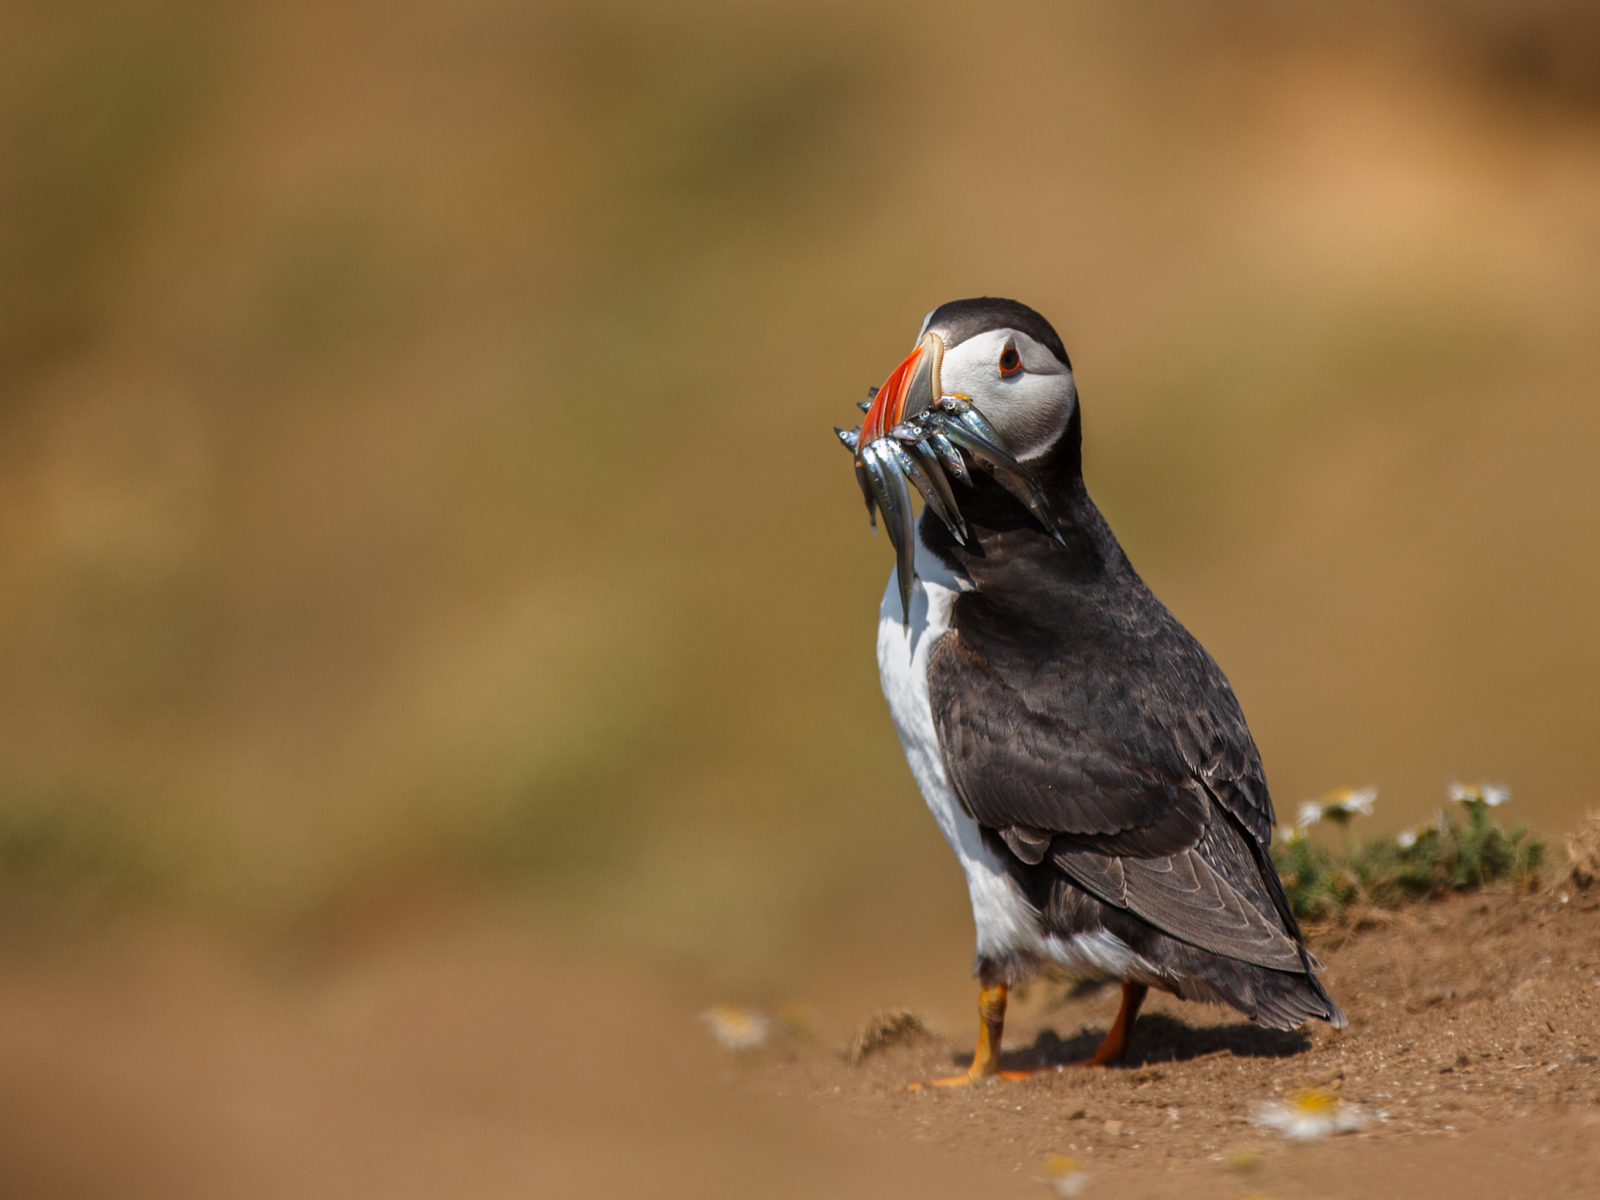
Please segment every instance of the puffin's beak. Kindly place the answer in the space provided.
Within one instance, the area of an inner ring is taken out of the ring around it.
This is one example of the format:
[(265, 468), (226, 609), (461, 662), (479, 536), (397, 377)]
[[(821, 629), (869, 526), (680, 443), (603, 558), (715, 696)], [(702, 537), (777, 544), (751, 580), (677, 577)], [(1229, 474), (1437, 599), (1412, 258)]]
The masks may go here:
[(895, 369), (872, 399), (854, 445), (857, 477), (871, 514), (874, 504), (883, 511), (885, 526), (896, 552), (898, 585), (904, 622), (909, 626), (914, 562), (915, 529), (909, 478), (919, 480), (917, 487), (933, 486), (909, 452), (895, 439), (885, 437), (899, 424), (928, 410), (940, 396), (940, 366), (945, 343), (930, 331)]
[(924, 411), (940, 396), (940, 369), (944, 347), (943, 339), (930, 331), (922, 337), (915, 348), (894, 370), (874, 397), (861, 426), (858, 447), (863, 447), (885, 435), (899, 423)]

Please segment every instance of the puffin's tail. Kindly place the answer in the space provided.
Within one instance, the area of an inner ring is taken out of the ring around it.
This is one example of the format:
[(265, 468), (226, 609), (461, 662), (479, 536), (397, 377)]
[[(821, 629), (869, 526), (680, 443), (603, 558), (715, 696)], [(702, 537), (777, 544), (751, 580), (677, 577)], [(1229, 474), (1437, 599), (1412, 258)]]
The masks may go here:
[(1343, 1028), (1348, 1024), (1345, 1014), (1309, 970), (1304, 975), (1273, 971), (1263, 971), (1258, 982), (1256, 1004), (1253, 1010), (1246, 1008), (1252, 1020), (1268, 1028), (1288, 1030), (1298, 1028), (1312, 1018), (1323, 1020), (1335, 1028)]
[(1253, 836), (1247, 836), (1247, 842), (1256, 860), (1258, 870), (1287, 933), (1295, 942), (1303, 968), (1303, 974), (1272, 971), (1269, 975), (1282, 976), (1281, 986), (1270, 987), (1271, 996), (1258, 1012), (1245, 1008), (1254, 1020), (1268, 1028), (1293, 1029), (1312, 1018), (1324, 1020), (1335, 1028), (1343, 1029), (1348, 1023), (1347, 1018), (1316, 977), (1323, 969), (1322, 965), (1308, 949), (1284, 887), (1265, 845)]

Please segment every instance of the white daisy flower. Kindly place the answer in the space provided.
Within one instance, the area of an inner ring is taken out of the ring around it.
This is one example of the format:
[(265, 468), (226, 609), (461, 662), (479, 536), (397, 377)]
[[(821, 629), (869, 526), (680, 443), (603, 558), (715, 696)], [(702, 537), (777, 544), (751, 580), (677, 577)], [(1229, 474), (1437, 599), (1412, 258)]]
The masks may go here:
[(1415, 846), (1419, 837), (1419, 831), (1414, 828), (1406, 828), (1401, 830), (1395, 835), (1397, 843), (1402, 850), (1408, 850)]
[(1324, 812), (1327, 816), (1336, 813), (1355, 815), (1371, 816), (1378, 791), (1374, 785), (1362, 788), (1340, 788), (1328, 793), (1323, 798)]
[(1320, 799), (1303, 801), (1299, 807), (1297, 824), (1304, 829), (1325, 819), (1331, 820), (1346, 829), (1353, 815), (1371, 816), (1378, 789), (1370, 786), (1363, 788), (1338, 788), (1325, 793)]
[(1306, 835), (1303, 828), (1291, 825), (1281, 825), (1274, 828), (1274, 840), (1280, 843), (1287, 844), (1303, 840)]
[(1474, 785), (1464, 784), (1452, 780), (1447, 787), (1447, 794), (1450, 800), (1467, 806), (1482, 805), (1489, 807), (1496, 807), (1505, 803), (1512, 797), (1508, 786), (1494, 784), (1484, 781)]
[(772, 1030), (772, 1022), (768, 1017), (754, 1010), (731, 1005), (718, 1005), (701, 1013), (701, 1018), (707, 1025), (715, 1039), (725, 1050), (738, 1051), (756, 1048), (766, 1040)]
[(1305, 1141), (1321, 1139), (1332, 1134), (1359, 1129), (1367, 1123), (1368, 1117), (1358, 1106), (1345, 1102), (1329, 1091), (1314, 1088), (1292, 1092), (1284, 1100), (1263, 1102), (1256, 1105), (1252, 1119), (1256, 1124), (1277, 1130), (1288, 1139)]
[(1081, 1169), (1081, 1164), (1074, 1158), (1059, 1154), (1049, 1154), (1040, 1163), (1042, 1174), (1034, 1178), (1047, 1185), (1059, 1196), (1070, 1197), (1079, 1195), (1088, 1183), (1090, 1175)]

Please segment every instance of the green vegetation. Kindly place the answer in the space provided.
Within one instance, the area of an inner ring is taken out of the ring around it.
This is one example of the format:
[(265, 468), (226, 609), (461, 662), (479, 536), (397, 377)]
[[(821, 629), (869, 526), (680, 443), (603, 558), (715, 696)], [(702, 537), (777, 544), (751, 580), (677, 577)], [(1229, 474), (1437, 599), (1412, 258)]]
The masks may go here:
[(172, 886), (178, 868), (173, 840), (149, 821), (139, 822), (129, 809), (76, 794), (37, 794), (0, 780), (0, 920), (44, 913), (92, 913), (162, 894)]
[(1505, 831), (1490, 815), (1495, 793), (1487, 803), (1479, 789), (1457, 789), (1464, 794), (1455, 797), (1467, 811), (1464, 825), (1441, 811), (1435, 822), (1419, 830), (1378, 837), (1358, 845), (1348, 832), (1349, 812), (1334, 808), (1321, 814), (1345, 826), (1345, 848), (1338, 853), (1309, 840), (1303, 825), (1274, 843), (1272, 853), (1294, 911), (1302, 919), (1316, 921), (1338, 920), (1351, 906), (1368, 905), (1393, 909), (1408, 901), (1473, 889), (1498, 881), (1521, 887), (1534, 885), (1544, 862), (1545, 843), (1531, 838), (1522, 824)]

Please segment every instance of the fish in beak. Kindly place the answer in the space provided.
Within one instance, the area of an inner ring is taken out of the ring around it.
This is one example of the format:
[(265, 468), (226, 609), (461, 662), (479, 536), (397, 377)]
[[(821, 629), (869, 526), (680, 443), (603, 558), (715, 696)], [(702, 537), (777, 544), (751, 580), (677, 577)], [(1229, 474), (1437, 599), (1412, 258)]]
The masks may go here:
[(1064, 540), (1048, 510), (1048, 500), (1027, 469), (1005, 448), (1004, 441), (966, 396), (943, 395), (939, 374), (946, 344), (936, 332), (928, 331), (870, 398), (862, 424), (854, 430), (834, 429), (843, 444), (854, 453), (856, 475), (874, 528), (876, 511), (881, 511), (897, 560), (897, 583), (905, 622), (909, 625), (911, 585), (914, 578), (915, 527), (911, 491), (913, 487), (941, 520), (959, 544), (965, 545), (969, 535), (949, 479), (971, 486), (972, 478), (963, 456), (975, 462), (1022, 502), (1058, 542)]

